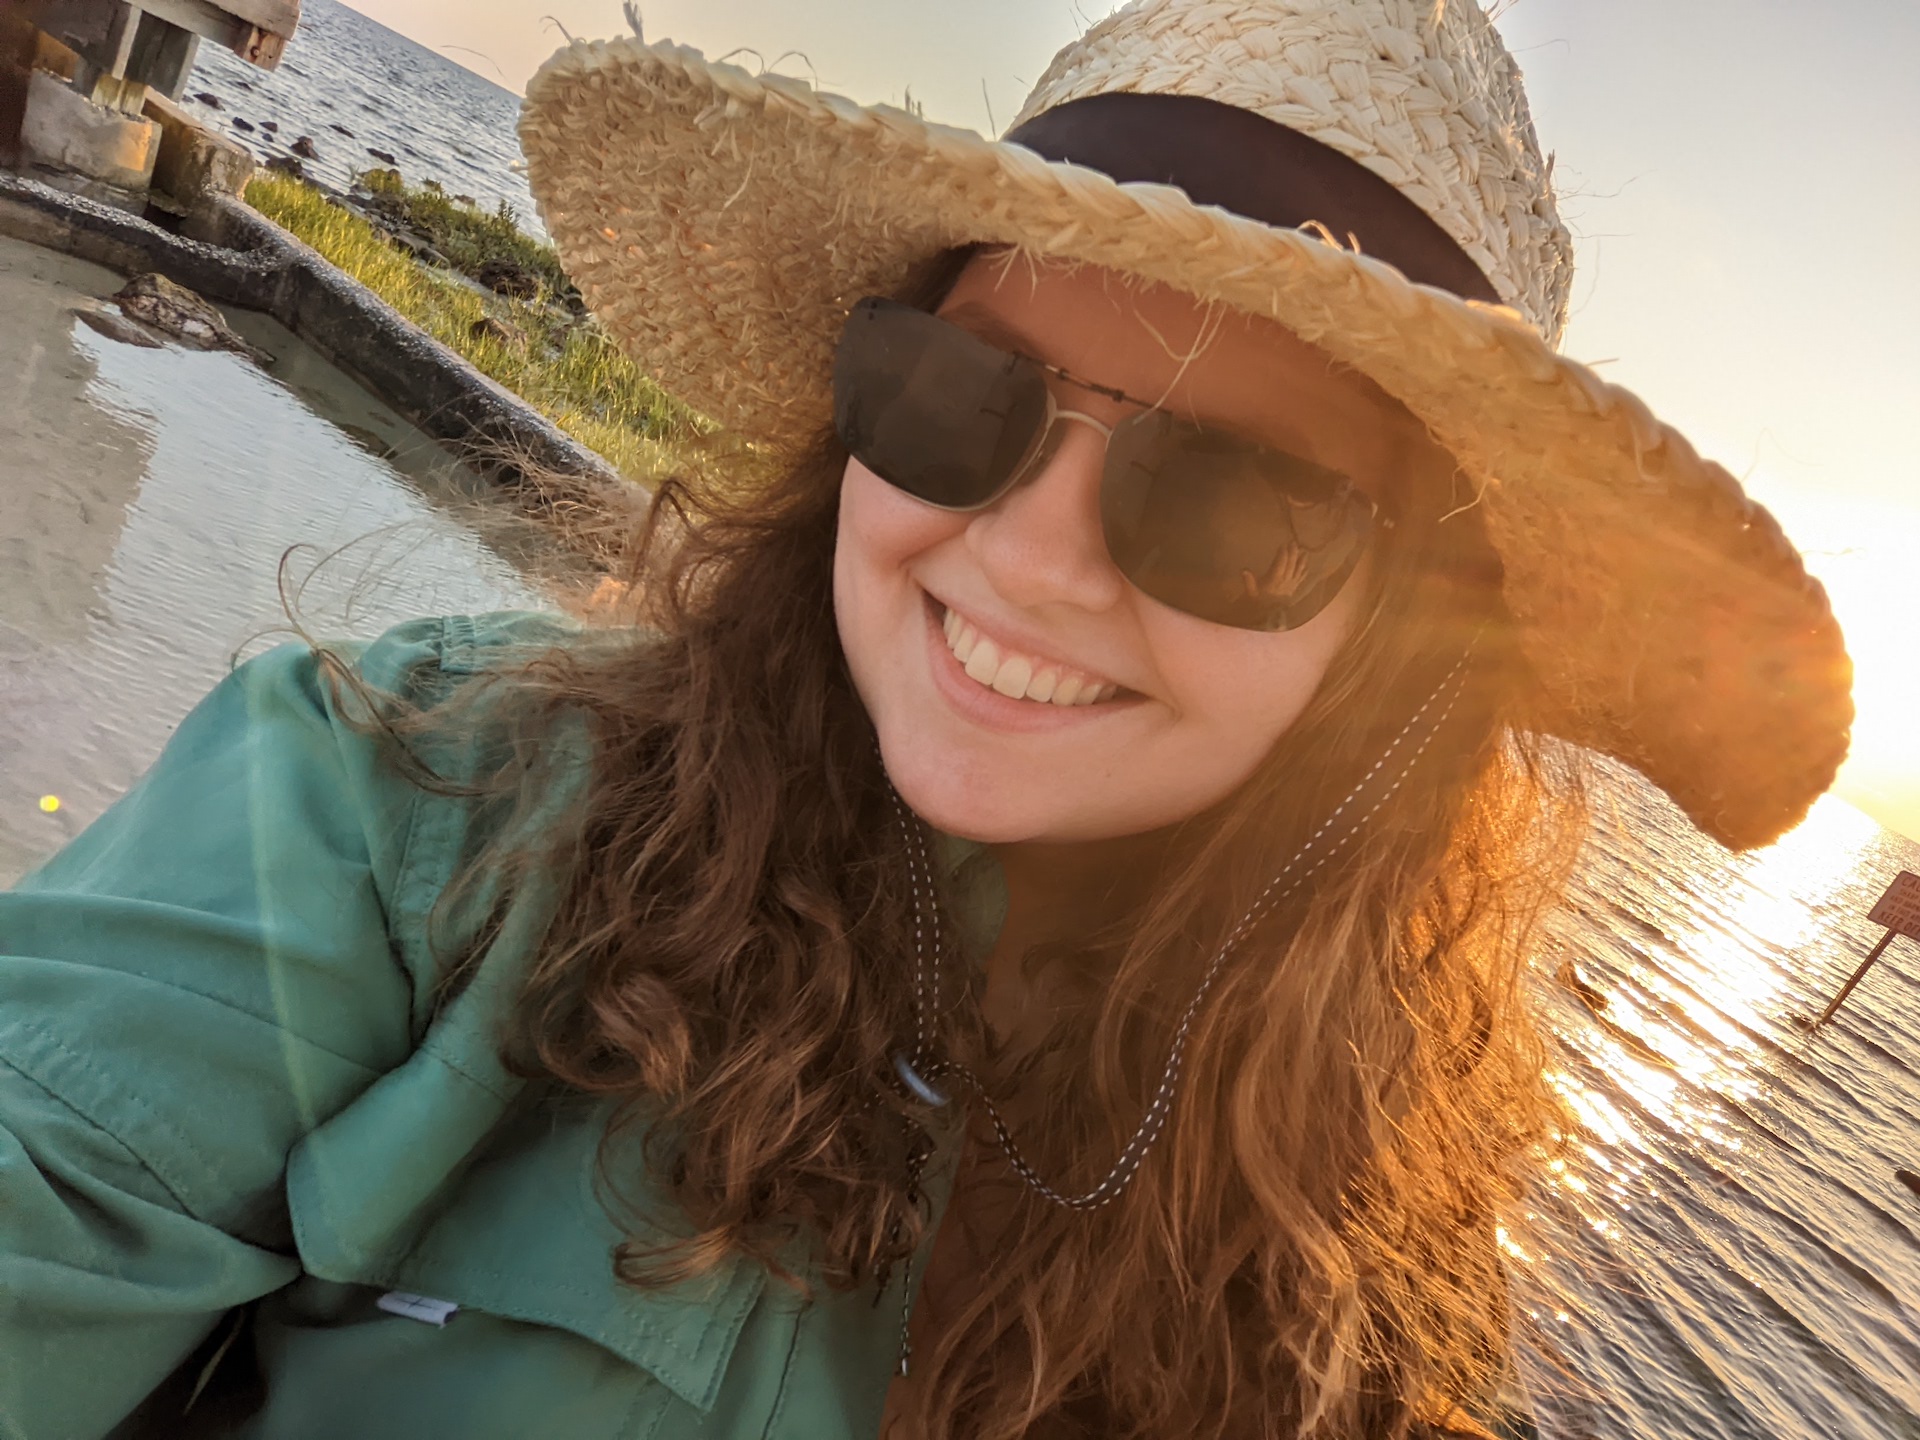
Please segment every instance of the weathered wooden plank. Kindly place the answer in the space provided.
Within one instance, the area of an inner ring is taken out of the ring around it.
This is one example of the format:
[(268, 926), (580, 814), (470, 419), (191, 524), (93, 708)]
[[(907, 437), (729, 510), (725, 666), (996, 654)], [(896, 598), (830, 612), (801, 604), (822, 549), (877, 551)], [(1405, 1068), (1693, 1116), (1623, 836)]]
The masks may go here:
[(300, 17), (300, 0), (214, 0), (220, 8), (253, 26), (285, 40), (292, 37), (297, 29)]
[(250, 30), (258, 30), (287, 39), (297, 27), (300, 13), (298, 0), (140, 0), (140, 7), (154, 15), (211, 40), (240, 50), (243, 36)]

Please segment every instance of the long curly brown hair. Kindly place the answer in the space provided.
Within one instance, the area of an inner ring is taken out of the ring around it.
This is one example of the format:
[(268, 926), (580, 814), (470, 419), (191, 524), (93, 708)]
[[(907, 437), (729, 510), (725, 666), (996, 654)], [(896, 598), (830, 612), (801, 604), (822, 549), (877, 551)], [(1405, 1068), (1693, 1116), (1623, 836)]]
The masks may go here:
[[(1124, 1196), (1093, 1212), (1068, 1212), (1024, 1192), (973, 1115), (950, 1211), (988, 1260), (917, 1360), (908, 1425), (934, 1440), (1059, 1436), (1402, 1436), (1485, 1394), (1506, 1360), (1508, 1311), (1495, 1226), (1515, 1212), (1533, 1160), (1560, 1130), (1520, 981), (1528, 932), (1564, 877), (1580, 815), (1576, 768), (1528, 728), (1529, 681), (1499, 597), (1499, 567), (1470, 508), (1427, 494), (1407, 497), (1379, 556), (1368, 613), (1303, 715), (1236, 795), (1145, 846), (1120, 919), (1077, 944), (1028, 958), (1061, 981), (1047, 1035), (1017, 1056), (996, 1050), (979, 1018), (977, 974), (941, 1010), (936, 1045), (1017, 1112), (1021, 1148), (1063, 1190), (1095, 1184), (1138, 1125), (1166, 1059), (1174, 1025), (1212, 954), (1272, 876), (1378, 762), (1437, 681), (1472, 646), (1467, 683), (1433, 742), (1339, 853), (1237, 949), (1193, 1027), (1172, 1123)], [(482, 798), (510, 823), (546, 799), (552, 727), (585, 716), (593, 742), (592, 782), (547, 845), (481, 847), (442, 904), (488, 876), (508, 893), (536, 872), (566, 876), (556, 914), (504, 1029), (503, 1053), (518, 1074), (616, 1102), (617, 1130), (644, 1133), (650, 1189), (670, 1195), (682, 1241), (638, 1224), (615, 1264), (627, 1284), (663, 1287), (735, 1255), (836, 1288), (876, 1284), (918, 1249), (931, 1223), (906, 1161), (929, 1117), (896, 1083), (890, 1057), (914, 1036), (906, 845), (868, 721), (840, 653), (830, 600), (841, 452), (832, 438), (751, 493), (670, 482), (654, 498), (625, 561), (638, 622), (492, 675), (428, 706), (372, 694), (336, 655), (329, 671), (377, 709), (376, 727), (423, 786)], [(414, 737), (470, 725), (483, 698), (501, 761), (478, 786), (454, 786), (411, 757)], [(446, 984), (457, 987), (487, 949), (486, 933), (447, 957)], [(616, 1215), (635, 1186), (607, 1148), (602, 1176)], [(964, 257), (947, 257), (906, 298), (936, 301)]]

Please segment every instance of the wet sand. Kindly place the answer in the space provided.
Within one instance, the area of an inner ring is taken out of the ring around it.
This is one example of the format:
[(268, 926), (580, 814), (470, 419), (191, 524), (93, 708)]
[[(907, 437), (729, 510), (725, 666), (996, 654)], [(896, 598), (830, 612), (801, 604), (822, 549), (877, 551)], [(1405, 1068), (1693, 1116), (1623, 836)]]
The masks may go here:
[[(138, 347), (101, 336), (72, 313), (120, 289), (118, 273), (0, 237), (0, 886), (11, 882), (100, 813), (151, 761), (182, 716), (240, 658), (284, 641), (275, 570), (289, 546), (307, 546), (289, 561), (302, 619), (317, 636), (370, 636), (406, 616), (549, 604), (516, 555), (481, 541), (456, 510), (485, 492), (485, 484), (273, 321), (250, 314), (229, 315), (235, 329), (276, 358), (267, 373), (239, 355)], [(39, 802), (50, 794), (61, 802), (51, 814)], [(315, 573), (316, 560), (348, 546)]]

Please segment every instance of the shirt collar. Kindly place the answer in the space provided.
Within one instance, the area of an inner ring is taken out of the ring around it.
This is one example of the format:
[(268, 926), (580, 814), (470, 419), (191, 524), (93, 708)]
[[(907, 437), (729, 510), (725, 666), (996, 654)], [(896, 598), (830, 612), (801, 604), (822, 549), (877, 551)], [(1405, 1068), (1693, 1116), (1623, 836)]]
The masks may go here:
[(1005, 922), (1008, 904), (1003, 871), (991, 849), (983, 843), (932, 831), (933, 860), (938, 876), (944, 881), (943, 898), (965, 960), (977, 966), (983, 966)]

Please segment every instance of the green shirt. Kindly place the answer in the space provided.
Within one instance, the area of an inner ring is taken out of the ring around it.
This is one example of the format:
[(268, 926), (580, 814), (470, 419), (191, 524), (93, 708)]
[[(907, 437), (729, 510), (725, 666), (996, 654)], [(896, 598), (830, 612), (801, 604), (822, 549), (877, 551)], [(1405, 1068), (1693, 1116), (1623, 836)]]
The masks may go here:
[[(671, 1292), (642, 1293), (614, 1281), (610, 1252), (623, 1236), (595, 1197), (595, 1154), (606, 1112), (509, 1077), (496, 1058), (497, 1023), (550, 912), (551, 896), (530, 887), (506, 906), (502, 931), (467, 989), (436, 1008), (425, 918), (464, 855), (472, 803), (422, 793), (340, 718), (307, 647), (289, 643), (240, 666), (185, 718), (150, 771), (97, 822), (0, 899), (0, 1440), (212, 1440), (639, 1440), (863, 1440), (876, 1435), (921, 1257), (884, 1292), (798, 1294), (744, 1261)], [(408, 622), (368, 645), (337, 645), (375, 686), (422, 695), (506, 659), (515, 648), (590, 639), (559, 617), (511, 612)], [(1005, 913), (997, 869), (982, 851), (946, 842), (942, 854), (968, 950), (983, 952)], [(481, 746), (451, 737), (427, 756), (443, 774), (474, 774)], [(483, 888), (438, 932), (448, 948), (472, 935), (493, 896)], [(583, 730), (555, 738), (584, 779), (588, 749)], [(937, 1166), (927, 1184), (937, 1211), (945, 1188)]]
[[(183, 720), (155, 765), (111, 810), (0, 900), (0, 1438), (78, 1440), (113, 1434), (379, 1440), (613, 1440), (617, 1437), (873, 1437), (896, 1365), (907, 1276), (884, 1294), (818, 1292), (812, 1305), (745, 1262), (670, 1293), (641, 1293), (614, 1281), (609, 1252), (622, 1236), (593, 1192), (601, 1108), (550, 1103), (504, 1072), (495, 1054), (496, 1021), (547, 913), (548, 896), (519, 894), (474, 983), (436, 1014), (424, 919), (459, 861), (472, 807), (409, 785), (366, 738), (342, 724), (307, 647), (290, 643), (239, 666)], [(374, 684), (401, 690), (471, 673), (515, 646), (580, 633), (557, 617), (511, 614), (412, 621), (366, 646), (342, 646)], [(258, 1370), (265, 1401), (231, 1430), (234, 1378)], [(232, 1331), (213, 1385), (183, 1414), (194, 1380)], [(478, 899), (450, 930), (472, 934)]]

